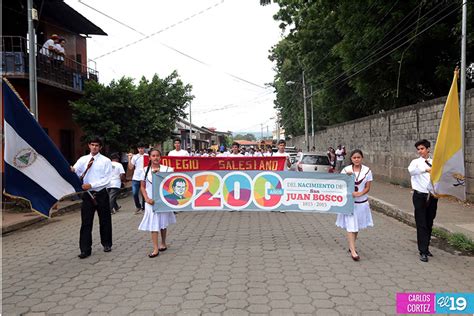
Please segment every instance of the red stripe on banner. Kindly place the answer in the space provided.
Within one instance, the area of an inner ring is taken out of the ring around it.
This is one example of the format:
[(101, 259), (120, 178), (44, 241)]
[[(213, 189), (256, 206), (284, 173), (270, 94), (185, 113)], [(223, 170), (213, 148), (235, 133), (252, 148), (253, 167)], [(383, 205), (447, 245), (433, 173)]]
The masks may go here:
[(163, 156), (160, 163), (167, 166), (172, 167), (176, 171), (215, 170), (259, 170), (280, 171), (285, 170), (286, 157), (179, 157)]
[(149, 155), (145, 154), (143, 157), (143, 164), (144, 168), (148, 167), (149, 159)]

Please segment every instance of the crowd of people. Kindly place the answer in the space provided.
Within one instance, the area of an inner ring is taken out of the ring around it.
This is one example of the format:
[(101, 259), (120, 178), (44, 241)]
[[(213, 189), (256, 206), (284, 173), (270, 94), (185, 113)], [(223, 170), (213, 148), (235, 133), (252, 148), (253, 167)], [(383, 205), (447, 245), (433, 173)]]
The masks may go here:
[[(91, 256), (92, 242), (92, 227), (94, 214), (96, 210), (99, 218), (101, 244), (105, 253), (112, 251), (112, 226), (111, 215), (121, 209), (116, 200), (119, 190), (125, 180), (125, 170), (117, 153), (112, 154), (110, 159), (101, 154), (102, 140), (97, 137), (88, 142), (90, 154), (81, 157), (71, 169), (82, 180), (83, 200), (81, 209), (80, 250), (79, 258), (83, 259)], [(162, 153), (157, 149), (151, 149), (146, 153), (144, 145), (138, 145), (138, 154), (128, 153), (126, 168), (133, 172), (132, 183), (132, 191), (137, 214), (144, 213), (138, 230), (150, 232), (154, 250), (147, 255), (152, 259), (168, 248), (166, 240), (168, 226), (177, 222), (174, 212), (153, 212), (152, 174), (159, 172), (174, 172), (172, 168), (160, 164)], [(348, 251), (355, 262), (360, 260), (356, 245), (359, 231), (374, 225), (368, 200), (368, 195), (373, 179), (372, 171), (363, 162), (364, 154), (359, 148), (354, 150), (349, 154), (350, 164), (344, 167), (345, 147), (340, 144), (335, 151), (331, 146), (328, 151), (328, 156), (336, 168), (341, 168), (340, 173), (350, 175), (354, 180), (354, 190), (351, 195), (354, 199), (353, 214), (338, 214), (335, 225), (347, 231)], [(421, 261), (426, 263), (431, 255), (429, 248), (432, 229), (437, 207), (437, 199), (430, 192), (429, 184), (432, 160), (429, 155), (430, 143), (426, 140), (420, 140), (414, 144), (420, 157), (413, 160), (408, 168), (412, 183), (418, 246)], [(279, 140), (276, 153), (269, 147), (272, 156), (285, 156), (287, 171), (291, 166), (289, 154), (285, 152), (286, 144), (285, 140)], [(222, 150), (215, 156), (236, 157), (246, 156), (238, 143), (234, 142), (229, 152)], [(190, 156), (190, 152), (181, 148), (181, 142), (178, 138), (174, 143), (175, 149), (169, 152), (168, 156)], [(251, 156), (252, 151), (250, 149), (247, 156)]]

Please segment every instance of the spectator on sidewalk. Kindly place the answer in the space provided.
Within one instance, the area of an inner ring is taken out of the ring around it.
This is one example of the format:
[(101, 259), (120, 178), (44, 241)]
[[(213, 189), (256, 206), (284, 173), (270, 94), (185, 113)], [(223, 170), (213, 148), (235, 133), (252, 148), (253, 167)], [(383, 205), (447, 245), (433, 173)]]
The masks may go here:
[(59, 43), (59, 36), (56, 34), (52, 34), (48, 40), (44, 43), (40, 51), (41, 54), (49, 57), (53, 57), (56, 53), (56, 50), (55, 45)]
[(81, 157), (71, 169), (74, 172), (79, 176), (83, 183), (81, 188), (86, 191), (82, 196), (81, 216), (80, 243), (80, 249), (81, 253), (77, 256), (81, 259), (87, 258), (91, 255), (92, 247), (92, 234), (94, 213), (97, 210), (100, 228), (100, 237), (104, 252), (110, 252), (112, 245), (112, 226), (109, 197), (106, 187), (109, 185), (112, 169), (112, 165), (110, 159), (99, 153), (103, 145), (102, 140), (98, 137), (94, 137), (88, 143), (90, 154)]
[(430, 193), (431, 183), (430, 177), (432, 162), (430, 155), (430, 142), (423, 138), (415, 143), (419, 158), (412, 160), (408, 168), (408, 170), (411, 176), (411, 184), (413, 191), (412, 202), (413, 200), (415, 220), (417, 232), (417, 243), (421, 262), (428, 262), (428, 257), (432, 255), (429, 249), (433, 224), (434, 220), (436, 216), (438, 199), (436, 198)]
[(336, 170), (339, 172), (341, 172), (343, 168), (343, 166), (345, 155), (345, 149), (342, 148), (342, 145), (338, 145), (337, 149), (335, 150), (336, 160)]
[(329, 147), (327, 153), (327, 155), (331, 166), (334, 170), (336, 167), (336, 156), (335, 151), (333, 147)]
[(337, 215), (336, 226), (346, 229), (350, 255), (355, 262), (360, 260), (356, 247), (356, 241), (358, 236), (358, 232), (362, 229), (373, 226), (373, 222), (367, 195), (370, 189), (373, 178), (371, 170), (366, 166), (362, 164), (363, 154), (361, 150), (357, 149), (350, 153), (351, 164), (343, 169), (340, 174), (354, 175), (355, 179), (355, 186), (352, 195), (354, 198), (354, 210), (352, 215), (340, 214)]
[(118, 153), (113, 153), (110, 157), (112, 161), (112, 173), (110, 182), (107, 188), (109, 195), (109, 199), (110, 203), (111, 213), (114, 214), (119, 211), (120, 207), (117, 202), (117, 198), (123, 183), (125, 182), (125, 171), (122, 164), (118, 161), (120, 157)]
[(55, 62), (61, 65), (64, 63), (65, 57), (65, 48), (66, 41), (64, 38), (60, 38), (56, 44), (55, 42), (54, 49), (55, 53), (54, 58)]
[(142, 194), (140, 192), (140, 183), (143, 178), (143, 169), (148, 162), (148, 154), (145, 153), (145, 145), (139, 144), (137, 147), (138, 153), (134, 155), (131, 153), (128, 154), (128, 169), (133, 170), (132, 183), (132, 191), (135, 205), (136, 209), (135, 214), (139, 214), (139, 213), (144, 211), (144, 202)]

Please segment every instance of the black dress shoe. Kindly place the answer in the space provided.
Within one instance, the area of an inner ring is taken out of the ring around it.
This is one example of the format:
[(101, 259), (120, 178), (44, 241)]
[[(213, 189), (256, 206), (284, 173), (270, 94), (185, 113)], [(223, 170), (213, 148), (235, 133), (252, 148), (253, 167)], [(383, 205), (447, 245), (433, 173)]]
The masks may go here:
[(420, 253), (420, 261), (424, 262), (428, 262), (428, 258), (427, 254), (422, 253), (421, 255)]
[(106, 252), (111, 252), (112, 248), (109, 246), (104, 246), (103, 251)]
[(428, 249), (427, 256), (432, 257), (433, 257), (433, 255)]
[(91, 254), (92, 253), (81, 252), (78, 256), (80, 259), (84, 259), (90, 256)]

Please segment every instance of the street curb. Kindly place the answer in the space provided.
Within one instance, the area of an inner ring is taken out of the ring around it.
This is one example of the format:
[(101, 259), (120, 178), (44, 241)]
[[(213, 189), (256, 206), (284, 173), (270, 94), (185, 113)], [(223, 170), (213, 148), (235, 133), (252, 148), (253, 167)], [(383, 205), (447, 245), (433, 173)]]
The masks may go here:
[[(36, 216), (38, 217), (33, 217), (29, 219), (25, 219), (24, 221), (2, 227), (2, 235), (4, 235), (15, 231), (32, 225), (49, 219), (41, 216)], [(76, 202), (66, 206), (61, 209), (53, 210), (51, 214), (51, 218), (70, 212), (80, 209), (82, 203), (80, 200)], [(128, 193), (131, 192), (131, 187), (128, 187), (121, 190)]]
[[(408, 225), (416, 228), (416, 224), (414, 215), (403, 211), (394, 205), (379, 199), (373, 197), (369, 197), (369, 202), (371, 209), (378, 212), (388, 216), (396, 219)], [(438, 223), (434, 223), (433, 227), (441, 230), (445, 232), (450, 234), (455, 233), (443, 225)]]

